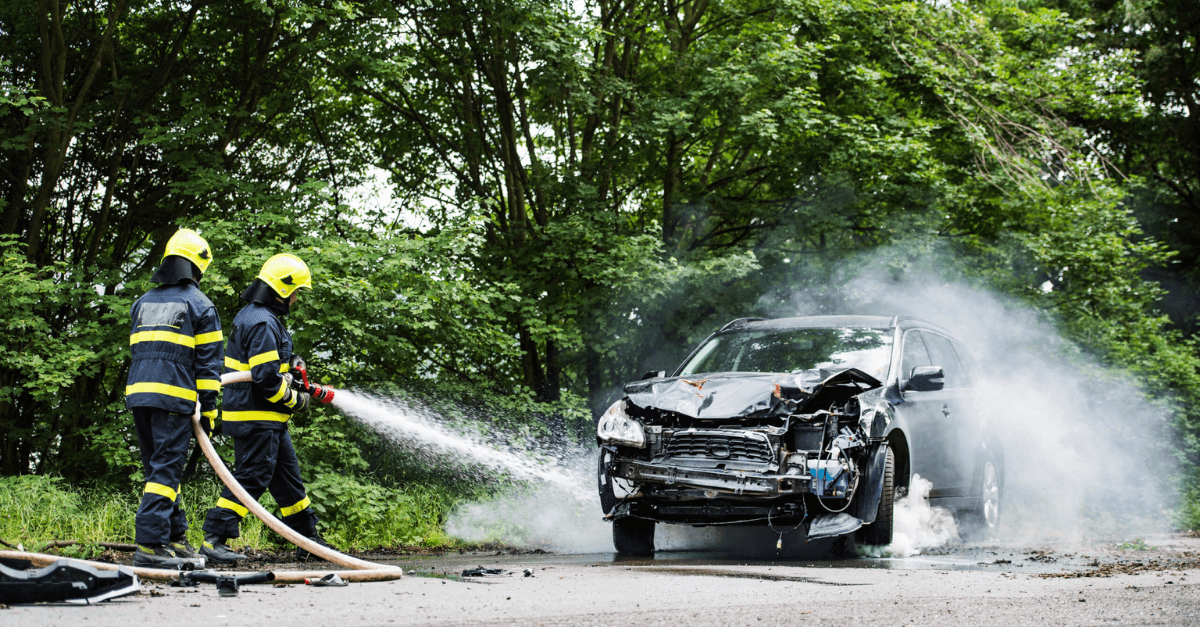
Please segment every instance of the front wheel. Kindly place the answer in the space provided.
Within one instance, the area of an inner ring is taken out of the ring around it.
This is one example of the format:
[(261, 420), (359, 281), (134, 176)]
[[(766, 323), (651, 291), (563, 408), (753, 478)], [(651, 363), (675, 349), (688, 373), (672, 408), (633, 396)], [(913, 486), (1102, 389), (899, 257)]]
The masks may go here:
[(960, 536), (964, 541), (973, 542), (985, 541), (994, 539), (998, 530), (1001, 518), (1001, 482), (998, 468), (990, 453), (984, 463), (981, 484), (980, 504), (974, 509), (963, 512), (959, 515), (959, 528)]
[(861, 543), (874, 546), (884, 546), (890, 544), (893, 538), (893, 513), (896, 494), (894, 475), (894, 455), (890, 446), (886, 452), (881, 495), (876, 518), (872, 523), (861, 529), (858, 539)]
[(613, 521), (613, 543), (618, 554), (633, 556), (651, 556), (654, 552), (654, 541), (655, 521), (627, 516)]

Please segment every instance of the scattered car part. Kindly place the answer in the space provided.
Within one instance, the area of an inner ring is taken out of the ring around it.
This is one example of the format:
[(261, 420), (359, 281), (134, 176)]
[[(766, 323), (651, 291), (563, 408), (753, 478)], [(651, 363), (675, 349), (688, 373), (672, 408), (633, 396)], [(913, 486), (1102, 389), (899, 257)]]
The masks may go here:
[(76, 560), (61, 559), (48, 566), (35, 569), (19, 569), (8, 566), (14, 562), (7, 559), (5, 564), (0, 564), (0, 604), (18, 604), (44, 602), (63, 602), (83, 604), (92, 604), (139, 592), (141, 588), (138, 577), (126, 566), (113, 571), (102, 571)]
[(336, 573), (331, 573), (320, 578), (306, 579), (304, 583), (317, 587), (343, 587), (349, 585)]
[(481, 566), (476, 568), (463, 570), (461, 574), (462, 577), (476, 577), (495, 576), (510, 575), (512, 571), (496, 568), (485, 568)]
[(808, 540), (839, 536), (855, 532), (864, 524), (860, 519), (845, 513), (826, 513), (815, 516), (809, 523), (807, 535)]

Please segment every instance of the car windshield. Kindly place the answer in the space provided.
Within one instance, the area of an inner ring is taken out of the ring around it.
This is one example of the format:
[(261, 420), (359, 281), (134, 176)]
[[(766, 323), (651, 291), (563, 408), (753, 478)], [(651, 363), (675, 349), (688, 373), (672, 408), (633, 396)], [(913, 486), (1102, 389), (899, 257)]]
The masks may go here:
[(803, 328), (785, 330), (739, 331), (717, 335), (703, 345), (681, 370), (680, 375), (690, 375), (699, 373), (732, 372), (798, 373), (810, 371), (822, 378), (850, 368), (856, 368), (883, 382), (886, 377), (890, 361), (892, 338), (891, 331), (884, 329), (849, 328)]

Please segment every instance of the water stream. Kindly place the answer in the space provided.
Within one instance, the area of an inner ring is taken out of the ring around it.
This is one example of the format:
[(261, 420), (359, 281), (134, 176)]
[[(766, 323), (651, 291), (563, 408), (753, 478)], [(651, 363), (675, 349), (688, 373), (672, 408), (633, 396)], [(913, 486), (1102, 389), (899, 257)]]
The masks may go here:
[(469, 541), (496, 541), (561, 551), (612, 551), (610, 526), (603, 522), (594, 473), (596, 454), (594, 445), (549, 445), (519, 444), (520, 439), (498, 431), (476, 432), (450, 422), (422, 407), (405, 401), (383, 397), (364, 392), (339, 390), (333, 405), (349, 416), (367, 426), (392, 442), (404, 447), (439, 467), (452, 460), (467, 466), (486, 469), (526, 483), (527, 487), (513, 494), (485, 501), (461, 503), (450, 515), (446, 525), (448, 533)]

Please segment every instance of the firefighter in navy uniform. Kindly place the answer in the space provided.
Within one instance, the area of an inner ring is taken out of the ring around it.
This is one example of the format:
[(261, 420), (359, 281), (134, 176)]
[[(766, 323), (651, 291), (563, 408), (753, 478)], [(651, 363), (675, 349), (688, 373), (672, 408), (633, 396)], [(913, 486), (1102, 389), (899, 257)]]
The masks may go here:
[(198, 557), (185, 535), (188, 525), (180, 497), (180, 484), (190, 437), (192, 416), (199, 403), (205, 429), (211, 431), (217, 416), (216, 403), (220, 387), (223, 346), (220, 318), (213, 303), (197, 287), (213, 256), (207, 242), (191, 229), (181, 229), (168, 242), (159, 268), (150, 280), (160, 284), (132, 304), (130, 346), (132, 359), (127, 380), (126, 406), (133, 413), (145, 478), (145, 489), (135, 520), (135, 565), (153, 567), (178, 567), (183, 558)]
[[(311, 274), (306, 264), (294, 255), (280, 253), (267, 261), (253, 283), (242, 293), (241, 298), (248, 303), (234, 318), (229, 336), (225, 360), (226, 372), (251, 372), (252, 381), (225, 385), (223, 401), (223, 433), (234, 438), (235, 460), (234, 477), (256, 501), (268, 489), (282, 510), (282, 521), (297, 532), (323, 545), (316, 526), (318, 522), (305, 491), (296, 454), (288, 430), (288, 422), (293, 414), (307, 409), (310, 399), (307, 393), (294, 388), (289, 372), (294, 364), (302, 361), (294, 354), (291, 337), (281, 321), (296, 301), (299, 288), (312, 289)], [(208, 510), (203, 527), (205, 538), (199, 553), (211, 561), (225, 564), (234, 563), (246, 557), (228, 548), (227, 539), (240, 537), (240, 521), (249, 511), (226, 487), (214, 507)], [(309, 557), (308, 551), (297, 549), (297, 559), (303, 561)]]

